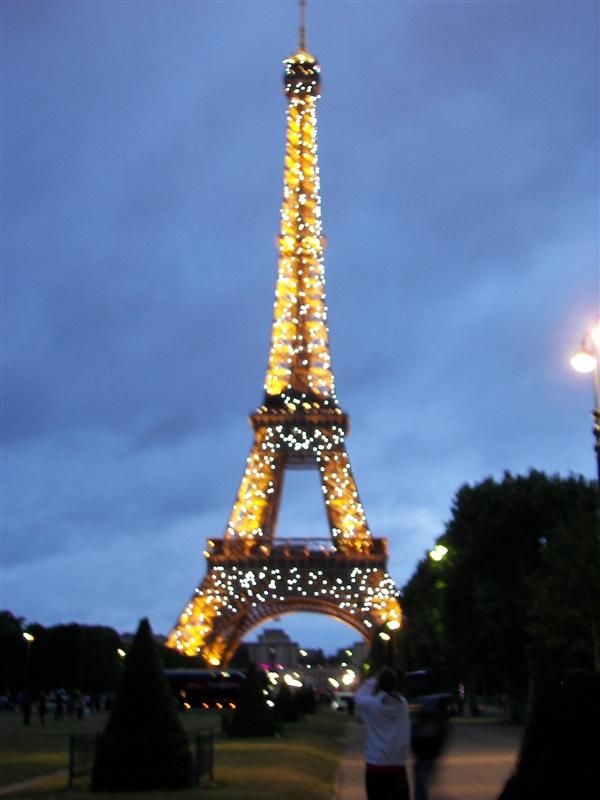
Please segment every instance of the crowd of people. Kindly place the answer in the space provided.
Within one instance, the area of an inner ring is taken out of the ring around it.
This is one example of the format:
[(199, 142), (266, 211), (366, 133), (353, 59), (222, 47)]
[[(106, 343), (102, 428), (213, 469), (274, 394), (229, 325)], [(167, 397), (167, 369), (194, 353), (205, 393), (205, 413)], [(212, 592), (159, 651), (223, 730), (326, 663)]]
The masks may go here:
[(0, 711), (22, 713), (24, 725), (31, 724), (32, 719), (37, 719), (41, 725), (45, 725), (47, 719), (62, 720), (66, 718), (81, 720), (86, 716), (93, 713), (111, 710), (113, 699), (113, 693), (107, 692), (100, 694), (87, 694), (78, 690), (67, 690), (60, 688), (49, 691), (38, 691), (34, 693), (23, 691), (14, 694), (6, 693), (0, 696)]

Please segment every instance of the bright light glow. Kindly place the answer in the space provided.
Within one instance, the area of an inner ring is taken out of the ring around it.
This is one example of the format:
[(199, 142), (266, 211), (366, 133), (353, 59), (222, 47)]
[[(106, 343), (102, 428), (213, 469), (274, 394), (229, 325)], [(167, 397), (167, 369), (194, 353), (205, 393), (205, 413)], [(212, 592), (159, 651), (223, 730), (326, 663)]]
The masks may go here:
[(600, 350), (600, 319), (596, 326), (590, 330), (590, 336), (595, 345), (598, 350)]
[(294, 688), (299, 688), (303, 686), (302, 682), (291, 676), (286, 674), (284, 677), (284, 680), (287, 685)]
[(269, 700), (266, 701), (267, 706), (271, 708), (273, 708), (275, 704), (274, 703), (273, 701), (269, 699)]
[(328, 681), (335, 689), (339, 688), (339, 683), (336, 679), (332, 677), (328, 677)]
[(308, 655), (307, 651), (303, 649), (300, 649), (299, 652), (300, 656), (305, 657)]
[(267, 671), (267, 676), (270, 681), (272, 685), (276, 685), (278, 681), (279, 677), (278, 673), (273, 671), (269, 671), (268, 673)]
[(380, 638), (385, 641), (389, 641), (391, 638), (389, 634), (383, 631), (379, 633), (379, 638)]
[(23, 632), (23, 634), (22, 634), (24, 639), (29, 642), (33, 642), (35, 639), (35, 637), (31, 634), (28, 632)]
[(356, 673), (352, 670), (348, 670), (341, 678), (342, 683), (346, 686), (350, 686), (354, 682), (356, 678)]
[(118, 656), (122, 658), (126, 657), (126, 653), (122, 648), (118, 648), (117, 651)]
[(428, 553), (431, 559), (438, 562), (442, 560), (448, 552), (448, 549), (444, 545), (438, 544), (433, 550)]
[(401, 625), (399, 621), (395, 619), (391, 620), (386, 623), (386, 627), (390, 630), (395, 630), (400, 629)]
[(582, 349), (572, 357), (570, 361), (571, 365), (577, 372), (584, 374), (593, 372), (596, 368), (598, 363), (596, 357), (590, 350)]

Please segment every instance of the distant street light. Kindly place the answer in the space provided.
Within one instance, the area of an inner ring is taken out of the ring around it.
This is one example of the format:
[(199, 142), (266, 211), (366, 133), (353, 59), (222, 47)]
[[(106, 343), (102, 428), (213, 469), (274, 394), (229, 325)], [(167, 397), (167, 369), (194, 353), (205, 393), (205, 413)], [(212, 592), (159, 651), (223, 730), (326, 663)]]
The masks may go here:
[(121, 648), (117, 648), (117, 653), (120, 658), (124, 658), (126, 656), (126, 652)]
[(443, 545), (439, 544), (433, 549), (429, 553), (429, 557), (434, 561), (438, 562), (442, 560), (446, 556), (448, 552), (448, 548)]
[(593, 373), (594, 407), (592, 414), (594, 422), (593, 431), (599, 493), (600, 491), (600, 411), (599, 388), (600, 348), (600, 320), (595, 327), (585, 332), (582, 341), (581, 348), (571, 359), (571, 365), (576, 371), (586, 374)]

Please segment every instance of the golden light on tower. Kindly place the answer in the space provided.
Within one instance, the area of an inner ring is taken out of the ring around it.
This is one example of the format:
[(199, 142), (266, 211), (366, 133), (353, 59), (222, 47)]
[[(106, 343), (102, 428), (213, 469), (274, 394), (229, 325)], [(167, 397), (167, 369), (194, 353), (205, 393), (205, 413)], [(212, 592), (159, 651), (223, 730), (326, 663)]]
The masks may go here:
[[(284, 61), (284, 88), (287, 101), (286, 143), (273, 324), (262, 406), (250, 417), (254, 439), (223, 539), (210, 539), (206, 548), (207, 574), (182, 612), (167, 644), (190, 655), (201, 654), (210, 665), (227, 664), (244, 635), (259, 623), (291, 611), (314, 612), (344, 621), (368, 640), (382, 624), (392, 631), (402, 624), (396, 586), (387, 572), (387, 541), (372, 537), (351, 469), (345, 443), (349, 424), (337, 401), (329, 347), (317, 139), (317, 102), (320, 96), (320, 66), (307, 50), (302, 20), (299, 51)], [(283, 475), (290, 467), (318, 469), (330, 533), (329, 539), (278, 540), (275, 536)]]

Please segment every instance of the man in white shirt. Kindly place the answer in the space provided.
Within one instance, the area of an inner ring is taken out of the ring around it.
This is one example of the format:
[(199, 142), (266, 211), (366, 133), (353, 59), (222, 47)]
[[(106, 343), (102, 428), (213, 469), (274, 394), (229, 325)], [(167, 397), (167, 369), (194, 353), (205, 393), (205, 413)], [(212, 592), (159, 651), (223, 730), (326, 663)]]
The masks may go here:
[(408, 758), (410, 743), (410, 721), (407, 700), (396, 691), (396, 675), (390, 668), (384, 668), (377, 679), (371, 678), (364, 682), (355, 695), (356, 706), (367, 728), (367, 734), (365, 750), (366, 770), (366, 786), (368, 800), (409, 800), (409, 790), (406, 772), (406, 762)]

